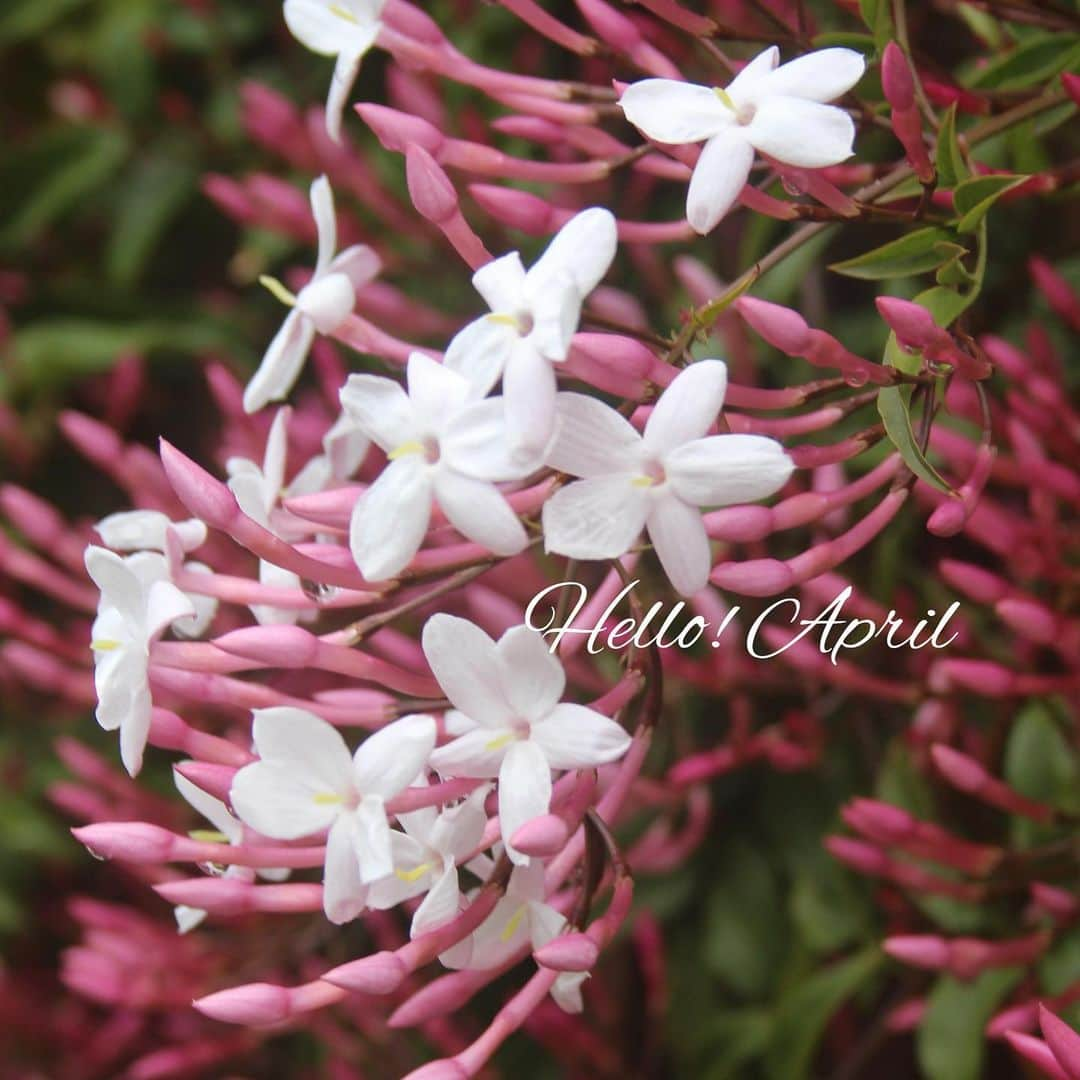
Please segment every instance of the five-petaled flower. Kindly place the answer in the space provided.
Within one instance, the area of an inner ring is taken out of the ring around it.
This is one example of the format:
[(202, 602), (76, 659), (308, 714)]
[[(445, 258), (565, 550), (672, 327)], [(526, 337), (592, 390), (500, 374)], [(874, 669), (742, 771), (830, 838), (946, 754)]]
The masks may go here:
[(855, 130), (851, 117), (840, 108), (824, 104), (843, 95), (859, 81), (866, 67), (861, 53), (840, 47), (814, 51), (778, 67), (779, 51), (774, 45), (751, 60), (725, 89), (659, 78), (645, 79), (629, 86), (618, 101), (629, 121), (650, 138), (669, 145), (706, 141), (693, 172), (687, 199), (687, 218), (695, 230), (704, 235), (713, 229), (735, 202), (751, 171), (755, 150), (784, 164), (805, 168), (819, 168), (840, 163), (852, 155)]
[(274, 278), (262, 277), (261, 282), (292, 309), (267, 349), (258, 369), (246, 387), (242, 404), (248, 413), (256, 412), (270, 402), (283, 399), (289, 392), (299, 376), (316, 333), (328, 334), (337, 329), (353, 310), (356, 290), (370, 282), (380, 270), (381, 264), (375, 252), (365, 245), (355, 245), (336, 255), (337, 232), (332, 190), (326, 177), (322, 175), (311, 184), (310, 199), (318, 237), (318, 256), (312, 279), (295, 296)]
[(152, 704), (148, 675), (150, 646), (175, 620), (196, 615), (192, 601), (169, 580), (166, 558), (154, 552), (138, 552), (125, 558), (92, 544), (85, 551), (85, 568), (100, 591), (97, 615), (90, 632), (95, 664), (95, 685), (98, 698), (96, 718), (104, 730), (120, 730), (121, 761), (132, 777), (139, 772), (151, 722)]
[(392, 379), (364, 374), (351, 376), (340, 395), (345, 414), (388, 454), (389, 464), (356, 504), (351, 517), (350, 548), (361, 572), (370, 582), (389, 579), (404, 569), (419, 549), (428, 530), (433, 501), (459, 533), (499, 555), (514, 555), (527, 545), (527, 532), (494, 483), (522, 478), (539, 465), (539, 459), (513, 458), (509, 451), (501, 398), (480, 399), (482, 392), (461, 375), (421, 353), (413, 353), (407, 364), (407, 392)]
[(321, 55), (337, 57), (326, 106), (326, 131), (335, 142), (340, 141), (342, 117), (347, 97), (355, 81), (363, 57), (375, 42), (381, 27), (379, 19), (386, 0), (284, 0), (284, 17), (290, 32), (308, 49)]
[(512, 862), (525, 865), (530, 859), (512, 847), (509, 840), (523, 824), (549, 811), (552, 789), (551, 770), (593, 768), (620, 759), (630, 744), (630, 736), (617, 722), (585, 706), (561, 702), (566, 682), (564, 670), (538, 633), (522, 625), (507, 630), (496, 644), (483, 630), (466, 620), (440, 612), (426, 621), (421, 645), (438, 683), (461, 716), (448, 716), (448, 723), (465, 733), (433, 752), (429, 764), (443, 776), (498, 778), (498, 802), (501, 834)]
[(546, 456), (548, 465), (582, 479), (559, 490), (545, 503), (542, 518), (546, 549), (578, 559), (610, 559), (629, 551), (644, 527), (673, 586), (683, 595), (692, 595), (706, 585), (711, 565), (709, 542), (699, 508), (751, 502), (779, 491), (789, 477), (794, 465), (779, 443), (767, 437), (743, 434), (706, 435), (722, 407), (726, 386), (726, 364), (717, 360), (701, 360), (682, 371), (659, 398), (641, 434), (618, 412), (594, 398), (570, 392), (558, 395), (556, 436)]
[(323, 899), (326, 916), (339, 925), (354, 918), (366, 907), (370, 884), (394, 872), (391, 836), (384, 802), (401, 792), (420, 776), (437, 737), (434, 719), (420, 714), (406, 716), (374, 732), (351, 754), (338, 730), (314, 714), (290, 706), (254, 710), (253, 741), (260, 760), (239, 770), (233, 781), (229, 800), (242, 822), (271, 839), (293, 840), (327, 830)]
[(502, 375), (509, 434), (514, 450), (541, 451), (551, 435), (557, 379), (552, 365), (565, 361), (579, 322), (584, 299), (597, 286), (613, 260), (618, 242), (614, 216), (605, 208), (593, 207), (575, 215), (561, 228), (537, 262), (526, 272), (518, 252), (511, 252), (484, 265), (473, 275), (473, 283), (492, 311), (464, 328), (449, 346), (445, 359), (446, 367), (461, 372), (485, 394)]

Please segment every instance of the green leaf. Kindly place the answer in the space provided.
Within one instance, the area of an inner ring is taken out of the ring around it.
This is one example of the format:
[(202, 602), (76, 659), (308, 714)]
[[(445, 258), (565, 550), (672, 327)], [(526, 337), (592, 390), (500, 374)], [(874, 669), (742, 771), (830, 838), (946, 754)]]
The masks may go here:
[(959, 217), (957, 228), (961, 233), (973, 232), (997, 200), (1008, 191), (1025, 182), (1030, 177), (1007, 175), (991, 175), (973, 178), (962, 182), (954, 189), (954, 208)]
[(929, 997), (927, 1011), (918, 1031), (916, 1043), (918, 1060), (925, 1080), (978, 1080), (982, 1076), (986, 1045), (984, 1027), (1008, 991), (1022, 976), (1017, 969), (989, 970), (973, 982), (964, 983), (948, 976), (939, 979)]
[(872, 910), (863, 884), (819, 848), (819, 857), (798, 875), (790, 892), (789, 905), (793, 921), (802, 939), (814, 954), (832, 954), (870, 937), (873, 921)]
[(890, 0), (859, 0), (859, 9), (864, 22), (870, 30), (878, 50), (883, 48), (893, 36), (893, 29), (890, 5)]
[(771, 1039), (765, 1059), (765, 1072), (769, 1080), (802, 1080), (809, 1075), (815, 1051), (829, 1019), (844, 1002), (871, 981), (881, 971), (884, 957), (876, 946), (872, 946), (802, 980), (781, 996), (777, 1007)]
[(1005, 749), (1002, 772), (1008, 783), (1025, 796), (1070, 811), (1079, 810), (1080, 770), (1076, 755), (1047, 708), (1041, 702), (1033, 701), (1024, 707), (1014, 722)]
[[(951, 493), (952, 489), (925, 457), (915, 437), (910, 414), (911, 387), (882, 387), (877, 396), (877, 408), (887, 435), (900, 454), (905, 465), (918, 477), (942, 492)], [(896, 339), (890, 335), (890, 343)]]
[(955, 103), (947, 109), (942, 121), (937, 138), (935, 161), (940, 186), (944, 188), (952, 188), (969, 176), (970, 172), (966, 165), (958, 143), (956, 124), (957, 111)]
[(0, 43), (9, 44), (27, 40), (42, 34), (54, 23), (72, 11), (85, 4), (88, 0), (5, 0), (5, 9), (0, 17)]
[(1058, 32), (1048, 32), (1031, 37), (1013, 51), (992, 61), (978, 71), (969, 84), (975, 89), (1020, 89), (1043, 84), (1061, 72), (1070, 70), (1080, 63), (1080, 40), (1077, 35)]
[(872, 35), (857, 32), (839, 31), (830, 31), (816, 35), (811, 39), (811, 43), (815, 49), (831, 47), (846, 47), (870, 55), (874, 54), (875, 42)]
[(949, 249), (941, 250), (940, 245), (954, 243), (955, 237), (949, 230), (937, 227), (926, 227), (914, 231), (861, 255), (830, 265), (829, 269), (845, 276), (867, 280), (880, 280), (914, 275), (933, 270), (951, 257)]

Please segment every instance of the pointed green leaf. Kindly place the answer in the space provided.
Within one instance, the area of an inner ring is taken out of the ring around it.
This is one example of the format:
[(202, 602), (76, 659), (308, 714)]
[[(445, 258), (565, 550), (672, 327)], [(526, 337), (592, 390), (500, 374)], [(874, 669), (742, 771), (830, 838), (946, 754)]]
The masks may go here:
[(958, 230), (963, 233), (973, 232), (993, 205), (1002, 195), (1030, 179), (1026, 176), (1002, 175), (990, 175), (972, 178), (962, 182), (956, 187), (954, 195), (954, 208), (959, 217), (957, 225)]
[(935, 163), (940, 185), (944, 188), (952, 188), (970, 175), (959, 146), (956, 125), (956, 106), (954, 102), (945, 113), (938, 134)]
[(909, 276), (933, 270), (952, 256), (952, 251), (939, 251), (939, 244), (954, 244), (955, 238), (949, 230), (937, 227), (927, 227), (917, 230), (856, 257), (829, 265), (829, 269), (845, 276), (869, 280), (878, 280)]
[(893, 36), (893, 27), (890, 6), (890, 0), (859, 0), (859, 9), (864, 22), (870, 30), (878, 49), (882, 49)]

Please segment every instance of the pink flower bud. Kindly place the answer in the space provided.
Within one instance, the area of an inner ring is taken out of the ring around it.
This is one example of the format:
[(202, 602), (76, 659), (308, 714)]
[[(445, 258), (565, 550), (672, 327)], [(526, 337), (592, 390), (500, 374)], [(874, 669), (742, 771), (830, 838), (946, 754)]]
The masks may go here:
[(555, 814), (546, 814), (528, 821), (517, 830), (511, 839), (512, 846), (524, 854), (541, 858), (547, 858), (559, 852), (565, 847), (569, 837), (569, 831), (563, 819)]
[(879, 312), (895, 333), (901, 344), (914, 348), (922, 348), (934, 342), (942, 331), (934, 321), (929, 311), (920, 304), (894, 297), (885, 296), (876, 298), (875, 304)]
[(470, 1074), (458, 1063), (452, 1059), (445, 1059), (425, 1064), (419, 1068), (408, 1073), (404, 1080), (468, 1080)]
[(595, 965), (599, 956), (599, 948), (596, 942), (586, 934), (578, 933), (569, 933), (557, 937), (534, 952), (535, 961), (542, 966), (558, 971), (573, 972), (590, 971)]
[(1054, 1014), (1044, 1007), (1039, 1008), (1039, 1024), (1044, 1038), (1058, 1063), (1071, 1080), (1080, 1080), (1080, 1035)]
[(1059, 620), (1054, 613), (1035, 601), (1005, 598), (995, 604), (995, 610), (1001, 619), (1024, 637), (1039, 644), (1050, 644), (1054, 642), (1059, 632)]
[(287, 989), (267, 983), (253, 983), (221, 991), (195, 1000), (193, 1004), (198, 1011), (209, 1017), (223, 1022), (253, 1026), (263, 1026), (275, 1024), (287, 1019), (290, 1014), (290, 996)]
[(1051, 1080), (1074, 1080), (1062, 1069), (1049, 1046), (1041, 1040), (1021, 1032), (1007, 1031), (1004, 1036), (1017, 1054), (1037, 1067), (1043, 1075)]
[(356, 106), (356, 110), (361, 118), (372, 130), (385, 149), (405, 154), (411, 144), (417, 144), (437, 159), (446, 142), (445, 136), (429, 122), (418, 117), (384, 106), (372, 103), (363, 103)]
[(440, 226), (458, 212), (458, 198), (452, 182), (428, 151), (418, 144), (410, 144), (406, 150), (406, 175), (409, 194), (416, 209), (424, 218)]
[(285, 624), (245, 627), (225, 634), (213, 641), (214, 646), (227, 653), (271, 667), (281, 666), (291, 668), (308, 666), (314, 664), (318, 655), (320, 643), (318, 638), (300, 627)]
[(752, 297), (744, 296), (735, 301), (736, 309), (749, 325), (770, 344), (789, 356), (800, 356), (809, 348), (810, 340), (809, 326), (799, 314), (788, 308)]
[(133, 863), (159, 863), (170, 860), (175, 847), (176, 837), (167, 830), (151, 824), (139, 822), (110, 822), (92, 824), (71, 830), (73, 835), (95, 855), (101, 858), (114, 858)]
[(935, 970), (940, 970), (948, 966), (950, 958), (949, 942), (937, 935), (909, 935), (888, 937), (883, 944), (884, 951), (895, 959), (912, 966)]
[(222, 483), (165, 440), (160, 439), (161, 460), (174, 491), (190, 512), (213, 528), (226, 529), (240, 511), (232, 492)]
[(757, 559), (744, 562), (729, 562), (716, 565), (710, 575), (711, 583), (723, 589), (750, 596), (768, 596), (775, 595), (790, 587), (794, 580), (794, 575), (787, 564), (775, 559)]
[(251, 895), (255, 887), (249, 882), (229, 877), (205, 877), (161, 883), (153, 886), (154, 890), (169, 903), (187, 905), (205, 910), (213, 914), (225, 916), (237, 915), (253, 910)]
[(238, 769), (234, 766), (194, 760), (178, 762), (173, 769), (182, 776), (189, 780), (202, 790), (223, 802), (227, 802), (232, 783)]
[(394, 952), (382, 951), (339, 966), (325, 973), (322, 977), (323, 981), (350, 991), (378, 995), (390, 994), (396, 990), (409, 973), (407, 967)]
[(475, 183), (469, 185), (469, 192), (481, 208), (498, 221), (533, 236), (546, 236), (554, 229), (554, 212), (552, 206), (542, 198), (529, 192), (502, 186)]
[(895, 42), (889, 42), (883, 53), (881, 63), (881, 77), (884, 94), (891, 107), (895, 110), (908, 110), (915, 106), (914, 82), (908, 61), (901, 47)]

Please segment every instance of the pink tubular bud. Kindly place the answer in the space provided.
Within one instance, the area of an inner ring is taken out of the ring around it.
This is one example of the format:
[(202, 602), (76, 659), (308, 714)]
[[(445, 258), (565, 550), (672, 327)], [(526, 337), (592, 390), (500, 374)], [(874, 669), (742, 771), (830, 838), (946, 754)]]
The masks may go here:
[(319, 639), (302, 628), (286, 624), (245, 627), (225, 634), (213, 640), (213, 645), (226, 653), (272, 667), (281, 666), (291, 668), (308, 666), (315, 663), (319, 650)]
[(1006, 1031), (1004, 1036), (1014, 1051), (1021, 1057), (1035, 1066), (1048, 1080), (1074, 1080), (1062, 1069), (1049, 1046), (1041, 1040), (1030, 1035), (1014, 1031)]
[(72, 834), (96, 856), (103, 858), (114, 858), (133, 863), (160, 863), (170, 860), (175, 848), (177, 838), (167, 830), (151, 824), (139, 822), (110, 822), (93, 824), (73, 829)]
[(800, 356), (809, 348), (810, 334), (808, 325), (799, 314), (788, 308), (752, 297), (744, 296), (735, 301), (735, 308), (747, 323), (770, 344), (788, 356)]
[(187, 905), (205, 910), (213, 914), (227, 916), (242, 914), (253, 910), (251, 895), (254, 887), (250, 882), (228, 877), (192, 879), (167, 882), (153, 886), (154, 890), (169, 903)]
[(1061, 74), (1062, 83), (1065, 90), (1074, 103), (1080, 106), (1080, 75), (1067, 72)]
[(579, 972), (592, 970), (599, 958), (599, 948), (596, 942), (586, 934), (578, 933), (570, 933), (557, 937), (534, 952), (534, 958), (539, 965), (550, 969), (565, 972)]
[(995, 605), (995, 611), (1002, 620), (1024, 637), (1039, 644), (1050, 644), (1055, 641), (1060, 629), (1058, 617), (1051, 611), (1035, 601), (1004, 598)]
[(1068, 922), (1075, 918), (1080, 912), (1080, 902), (1074, 894), (1068, 890), (1040, 882), (1033, 882), (1030, 887), (1032, 899), (1037, 906), (1057, 920), (1063, 922)]
[(1080, 330), (1080, 297), (1074, 292), (1065, 279), (1046, 259), (1033, 255), (1029, 260), (1029, 268), (1032, 279), (1038, 288), (1044, 295), (1052, 310), (1075, 330)]
[(218, 764), (204, 761), (193, 760), (180, 762), (173, 766), (176, 772), (190, 781), (202, 790), (223, 802), (227, 803), (232, 782), (238, 770), (235, 766)]
[(885, 97), (893, 109), (906, 110), (910, 109), (915, 105), (914, 82), (908, 61), (901, 47), (895, 42), (889, 42), (883, 53), (881, 63), (881, 80)]
[(554, 211), (552, 206), (539, 196), (521, 190), (500, 186), (475, 183), (469, 185), (469, 192), (480, 207), (497, 221), (533, 236), (546, 236), (554, 229)]
[(224, 990), (195, 1000), (193, 1004), (198, 1011), (209, 1017), (223, 1022), (253, 1026), (263, 1026), (275, 1024), (287, 1019), (290, 1014), (290, 995), (286, 988), (266, 983), (253, 983)]
[(944, 778), (958, 789), (1006, 812), (1021, 815), (1043, 823), (1052, 819), (1053, 811), (1051, 807), (1027, 798), (1003, 782), (993, 777), (974, 759), (942, 744), (936, 744), (931, 749), (931, 756), (935, 766)]
[(939, 564), (939, 572), (947, 584), (977, 602), (984, 604), (994, 604), (1004, 597), (1010, 585), (1002, 578), (976, 565), (944, 558)]
[(908, 965), (933, 970), (940, 970), (948, 966), (950, 958), (949, 942), (937, 935), (908, 935), (888, 937), (883, 944), (883, 949), (890, 956)]
[(411, 144), (416, 144), (437, 159), (447, 139), (435, 126), (419, 117), (381, 105), (370, 103), (360, 103), (355, 108), (362, 120), (370, 127), (385, 149), (405, 154)]
[(875, 304), (880, 314), (894, 332), (901, 344), (913, 348), (922, 348), (933, 343), (942, 332), (933, 319), (929, 311), (920, 304), (894, 297), (877, 297)]
[(404, 1080), (468, 1080), (470, 1074), (457, 1062), (452, 1059), (444, 1059), (428, 1063), (407, 1074)]
[(1039, 1006), (1039, 1024), (1044, 1038), (1058, 1063), (1071, 1080), (1080, 1080), (1080, 1035), (1045, 1007)]
[(555, 814), (546, 814), (528, 821), (515, 832), (511, 839), (512, 846), (523, 854), (540, 858), (547, 858), (559, 852), (565, 847), (569, 837), (569, 831), (563, 819)]
[(711, 583), (723, 589), (728, 589), (741, 595), (758, 596), (777, 595), (793, 583), (794, 575), (786, 563), (773, 559), (758, 559), (744, 562), (731, 562), (718, 564), (709, 575)]
[(383, 951), (345, 964), (326, 972), (322, 977), (323, 981), (350, 991), (376, 995), (390, 994), (396, 990), (409, 973), (408, 968), (394, 952)]
[(406, 177), (409, 194), (416, 209), (424, 218), (437, 225), (447, 222), (458, 210), (458, 196), (450, 179), (428, 151), (418, 144), (410, 144), (406, 150)]
[(162, 464), (174, 491), (190, 512), (213, 528), (226, 529), (240, 511), (232, 492), (226, 486), (165, 440), (160, 439), (160, 452)]

